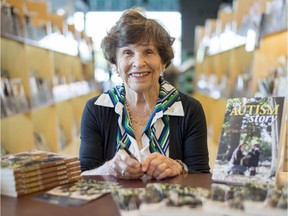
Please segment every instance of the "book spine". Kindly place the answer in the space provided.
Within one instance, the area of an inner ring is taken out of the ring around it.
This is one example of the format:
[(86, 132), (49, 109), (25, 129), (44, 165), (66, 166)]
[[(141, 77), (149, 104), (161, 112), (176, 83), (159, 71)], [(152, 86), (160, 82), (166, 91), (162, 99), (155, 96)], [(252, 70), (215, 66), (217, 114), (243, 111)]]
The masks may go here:
[[(75, 171), (68, 170), (64, 170), (60, 172), (55, 172), (54, 175), (49, 176), (51, 177), (47, 177), (45, 178), (40, 176), (38, 177), (40, 178), (35, 181), (27, 182), (19, 180), (20, 181), (16, 182), (16, 189), (27, 188), (29, 188), (37, 186), (44, 185), (48, 183), (60, 180), (67, 179), (73, 179), (74, 177), (81, 176), (81, 172), (79, 167), (74, 167), (77, 168)], [(50, 172), (49, 174), (51, 174)]]
[(20, 169), (14, 170), (14, 173), (15, 175), (20, 174), (31, 171), (39, 170), (45, 168), (57, 166), (64, 164), (65, 164), (65, 161), (63, 159), (59, 159), (59, 160), (50, 161), (41, 163), (41, 164), (32, 165), (30, 166), (24, 167)]
[(67, 173), (68, 177), (68, 178), (72, 178), (76, 176), (81, 176), (81, 171), (79, 170), (79, 171), (69, 172)]
[(43, 186), (43, 187), (48, 184), (58, 181), (68, 179), (68, 175), (66, 172), (65, 174), (57, 176), (54, 176), (50, 178), (45, 179), (41, 179), (41, 180), (28, 183), (24, 183), (16, 184), (15, 187), (16, 191), (20, 191), (24, 189), (27, 189), (39, 186)]
[(57, 170), (52, 172), (41, 174), (34, 176), (30, 177), (26, 177), (18, 176), (18, 178), (12, 180), (14, 180), (15, 181), (11, 181), (11, 179), (3, 177), (1, 183), (1, 187), (6, 186), (13, 187), (13, 186), (18, 189), (23, 188), (28, 188), (33, 187), (39, 185), (43, 185), (49, 182), (62, 179), (67, 178), (73, 177), (78, 175), (79, 177), (81, 174), (80, 167), (80, 163), (74, 163), (73, 161), (73, 166), (69, 167), (65, 169), (58, 171)]
[(73, 162), (75, 162), (79, 161), (80, 162), (78, 158), (76, 157), (69, 157), (71, 158), (66, 158), (64, 159), (66, 164)]
[(78, 161), (70, 163), (69, 163), (65, 165), (56, 166), (27, 172), (15, 175), (16, 176), (6, 175), (7, 174), (1, 175), (2, 179), (3, 180), (13, 182), (30, 182), (46, 178), (60, 174), (66, 172), (74, 172), (72, 171), (80, 170), (80, 162)]
[(37, 181), (41, 181), (45, 179), (48, 179), (52, 177), (65, 175), (67, 174), (67, 170), (63, 169), (63, 170), (51, 172), (38, 175), (30, 177), (26, 178), (28, 177), (20, 178), (20, 177), (16, 179), (16, 185), (29, 183)]
[(68, 167), (64, 164), (60, 165), (46, 168), (39, 169), (31, 171), (18, 173), (15, 174), (15, 179), (23, 177), (21, 178), (27, 178), (33, 176), (37, 176), (52, 172), (57, 171), (64, 170)]
[(20, 162), (19, 165), (20, 167), (14, 169), (14, 175), (21, 174), (24, 172), (34, 171), (37, 170), (45, 168), (57, 166), (67, 164), (71, 162), (78, 161), (80, 160), (76, 157), (73, 157), (65, 155), (53, 154), (48, 155), (47, 153), (46, 158), (35, 159), (33, 162), (33, 156), (31, 160), (32, 161), (30, 161), (23, 165)]

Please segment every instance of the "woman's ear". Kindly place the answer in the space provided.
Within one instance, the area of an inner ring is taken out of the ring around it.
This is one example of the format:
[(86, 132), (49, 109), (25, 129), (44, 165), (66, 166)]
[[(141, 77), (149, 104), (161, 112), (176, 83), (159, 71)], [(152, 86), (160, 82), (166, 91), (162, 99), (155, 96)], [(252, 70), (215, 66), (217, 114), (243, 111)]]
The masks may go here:
[(119, 72), (117, 68), (117, 65), (113, 64), (112, 63), (111, 70), (112, 68), (112, 72), (114, 72), (118, 74), (119, 74)]
[(166, 64), (163, 63), (161, 68), (162, 74), (166, 69)]

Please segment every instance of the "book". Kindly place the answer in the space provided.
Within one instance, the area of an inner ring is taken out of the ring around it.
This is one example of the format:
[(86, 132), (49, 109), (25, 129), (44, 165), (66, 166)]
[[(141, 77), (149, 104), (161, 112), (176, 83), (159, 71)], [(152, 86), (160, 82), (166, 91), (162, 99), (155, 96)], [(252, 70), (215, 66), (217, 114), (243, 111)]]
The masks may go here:
[(0, 89), (1, 107), (1, 116), (3, 117), (11, 115), (17, 113), (17, 107), (15, 106), (13, 94), (11, 86), (9, 77), (7, 72), (2, 70), (0, 72)]
[(18, 176), (15, 179), (15, 176), (2, 176), (1, 183), (1, 187), (11, 187), (15, 188), (16, 191), (25, 188), (29, 188), (42, 185), (42, 186), (52, 182), (60, 180), (69, 179), (76, 176), (80, 176), (81, 175), (80, 166), (80, 161), (76, 161), (60, 167), (62, 168), (59, 170), (54, 171), (46, 173), (28, 177)]
[(203, 203), (203, 210), (205, 214), (212, 215), (238, 215), (236, 216), (257, 215), (265, 216), (276, 215), (278, 216), (283, 215), (287, 215), (287, 200), (286, 203), (286, 208), (283, 204), (284, 199), (286, 199), (287, 195), (287, 188), (282, 188), (272, 187), (265, 185), (247, 183), (243, 187), (221, 184), (212, 184), (210, 191), (208, 196)]
[(118, 188), (112, 191), (112, 197), (118, 208), (120, 215), (163, 216), (176, 216), (181, 215), (194, 216), (220, 216), (229, 215), (233, 216), (260, 215), (287, 215), (287, 195), (287, 187), (282, 188), (265, 186), (256, 184), (247, 184), (243, 187), (221, 184), (212, 184), (210, 189), (195, 187), (188, 185), (171, 184), (163, 183), (149, 183), (143, 188)]
[(14, 105), (17, 109), (18, 112), (27, 112), (30, 108), (28, 100), (24, 90), (24, 86), (23, 83), (22, 78), (10, 78), (10, 85), (11, 87), (14, 100)]
[[(23, 176), (19, 175), (14, 176), (10, 175), (3, 175), (1, 179), (1, 192), (5, 187), (9, 187), (11, 192), (11, 190), (15, 192), (17, 191), (21, 191), (23, 189), (29, 189), (37, 186), (38, 187), (42, 186), (43, 187), (47, 186), (47, 184), (61, 180), (67, 180), (65, 179), (72, 180), (76, 178), (77, 181), (81, 175), (80, 165), (80, 161), (73, 161), (75, 162), (71, 162), (66, 165), (62, 165), (61, 164), (60, 169), (54, 169), (58, 167), (57, 166), (49, 168), (43, 169), (44, 170), (52, 170), (51, 172), (43, 173), (36, 171), (27, 172), (33, 174), (25, 175), (26, 174), (25, 172)], [(39, 173), (36, 176), (35, 173)], [(7, 192), (4, 194), (8, 195)]]
[(59, 171), (55, 171), (41, 175), (31, 176), (33, 177), (14, 178), (14, 176), (3, 176), (3, 178), (1, 180), (1, 187), (12, 187), (16, 189), (16, 190), (20, 188), (26, 188), (33, 187), (38, 185), (42, 185), (48, 183), (58, 180), (65, 179), (67, 179), (68, 173), (67, 175), (67, 171), (64, 167), (64, 169)]
[(241, 186), (247, 183), (256, 182), (262, 184), (275, 185), (276, 168), (280, 145), (279, 141), (284, 102), (284, 97), (256, 97), (244, 98), (231, 98), (227, 100), (225, 115), (218, 147), (218, 151), (211, 179), (215, 182)]
[(1, 175), (2, 179), (8, 179), (12, 180), (21, 179), (25, 178), (26, 179), (34, 177), (38, 178), (45, 177), (45, 176), (54, 172), (60, 171), (60, 172), (66, 169), (67, 168), (66, 164), (63, 164), (55, 166), (39, 169), (33, 170), (25, 172), (17, 172), (13, 173), (10, 171), (4, 170), (3, 172), (1, 169)]
[(17, 197), (33, 193), (38, 192), (43, 190), (53, 188), (62, 185), (70, 183), (78, 180), (82, 178), (80, 177), (70, 179), (66, 179), (54, 181), (43, 185), (38, 185), (34, 187), (17, 189), (8, 187), (1, 187), (1, 194), (4, 195), (13, 197)]
[(31, 171), (40, 170), (44, 168), (52, 167), (60, 165), (65, 165), (66, 163), (78, 160), (78, 158), (74, 156), (72, 156), (60, 154), (44, 151), (33, 150), (31, 151), (21, 152), (21, 153), (5, 155), (1, 157), (1, 175), (15, 175), (25, 173)]
[[(114, 201), (118, 208), (120, 215), (124, 215), (159, 216), (176, 216), (180, 215), (187, 216), (209, 215), (210, 216), (215, 215), (215, 213), (209, 213), (204, 210), (205, 201), (209, 199), (210, 193), (208, 189), (186, 185), (161, 183), (149, 183), (143, 188), (120, 188), (116, 190), (112, 191), (112, 196)], [(217, 215), (226, 215), (224, 211), (222, 214)]]
[(278, 32), (287, 30), (287, 1), (275, 0), (269, 3), (268, 11), (267, 11), (262, 15), (260, 28), (261, 38), (265, 36), (266, 35), (276, 33)]
[(94, 179), (87, 179), (83, 178), (83, 179), (77, 181), (73, 183), (69, 184), (62, 185), (40, 194), (33, 197), (33, 199), (38, 201), (64, 206), (79, 206), (83, 205), (104, 195), (111, 192), (113, 190), (120, 187), (117, 183), (108, 182), (102, 181), (98, 181)]

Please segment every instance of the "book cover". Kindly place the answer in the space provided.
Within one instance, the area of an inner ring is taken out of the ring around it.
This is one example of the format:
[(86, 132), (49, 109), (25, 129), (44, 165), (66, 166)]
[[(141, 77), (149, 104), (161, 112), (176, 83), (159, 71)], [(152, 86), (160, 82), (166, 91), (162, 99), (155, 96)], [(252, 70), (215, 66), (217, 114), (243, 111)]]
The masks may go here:
[(117, 183), (114, 183), (102, 181), (98, 181), (94, 179), (82, 179), (70, 184), (66, 184), (52, 189), (36, 196), (32, 199), (43, 202), (53, 204), (64, 206), (80, 206), (85, 204), (106, 194), (111, 192), (111, 190), (119, 187)]
[(122, 188), (112, 192), (112, 196), (114, 200), (118, 207), (119, 211), (121, 215), (137, 215), (146, 216), (163, 215), (167, 216), (169, 215), (173, 216), (180, 215), (187, 215), (191, 216), (196, 215), (204, 215), (202, 208), (204, 198), (208, 195), (209, 191), (203, 188), (197, 188), (189, 186), (185, 186), (177, 184), (153, 183), (149, 183), (143, 188)]
[(281, 123), (284, 103), (284, 97), (266, 97), (264, 98), (256, 97), (250, 98), (229, 98), (227, 102), (221, 136), (219, 142), (217, 155), (212, 175), (213, 182), (241, 185), (250, 182), (256, 182), (262, 184), (274, 185), (276, 172), (278, 154), (280, 146), (279, 141)]

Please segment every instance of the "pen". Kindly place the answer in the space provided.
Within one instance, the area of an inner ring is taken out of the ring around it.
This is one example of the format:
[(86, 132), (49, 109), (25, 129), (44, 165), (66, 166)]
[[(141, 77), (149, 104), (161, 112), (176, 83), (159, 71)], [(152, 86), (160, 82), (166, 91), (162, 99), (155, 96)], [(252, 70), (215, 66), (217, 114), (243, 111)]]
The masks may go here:
[(128, 149), (124, 143), (120, 141), (120, 144), (123, 149), (127, 152), (130, 157), (136, 160), (140, 163), (139, 161), (133, 153)]

